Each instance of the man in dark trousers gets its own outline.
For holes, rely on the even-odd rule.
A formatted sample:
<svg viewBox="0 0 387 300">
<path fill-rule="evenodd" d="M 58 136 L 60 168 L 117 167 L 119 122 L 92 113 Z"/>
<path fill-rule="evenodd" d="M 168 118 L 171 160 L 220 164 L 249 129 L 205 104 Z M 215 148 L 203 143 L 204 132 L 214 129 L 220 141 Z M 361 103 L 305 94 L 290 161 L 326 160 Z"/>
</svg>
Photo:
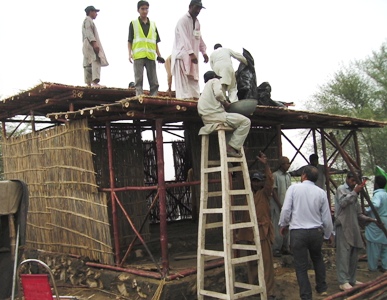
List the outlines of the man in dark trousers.
<svg viewBox="0 0 387 300">
<path fill-rule="evenodd" d="M 288 229 L 290 229 L 290 243 L 293 254 L 300 295 L 301 300 L 312 300 L 312 290 L 308 275 L 308 252 L 313 263 L 316 280 L 316 291 L 321 295 L 327 295 L 326 271 L 322 253 L 322 246 L 324 238 L 333 242 L 333 225 L 326 192 L 315 185 L 318 177 L 318 169 L 313 166 L 306 166 L 303 170 L 301 177 L 301 183 L 291 185 L 287 190 L 279 221 L 281 227 L 280 231 L 283 236 Z"/>
</svg>

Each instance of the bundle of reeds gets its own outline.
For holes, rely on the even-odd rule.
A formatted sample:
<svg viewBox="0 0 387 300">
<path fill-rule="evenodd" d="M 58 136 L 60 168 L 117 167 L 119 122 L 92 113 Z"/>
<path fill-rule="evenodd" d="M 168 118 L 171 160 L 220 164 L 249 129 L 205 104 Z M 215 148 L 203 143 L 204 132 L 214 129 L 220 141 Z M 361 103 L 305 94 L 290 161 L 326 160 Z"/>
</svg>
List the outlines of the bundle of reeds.
<svg viewBox="0 0 387 300">
<path fill-rule="evenodd" d="M 98 192 L 90 143 L 89 129 L 86 120 L 69 123 L 36 133 L 32 133 L 4 141 L 3 147 L 5 178 L 10 179 L 20 179 L 29 185 L 30 199 L 27 228 L 27 247 L 69 253 L 86 256 L 93 260 L 109 264 L 113 263 L 111 240 L 106 195 Z"/>
</svg>

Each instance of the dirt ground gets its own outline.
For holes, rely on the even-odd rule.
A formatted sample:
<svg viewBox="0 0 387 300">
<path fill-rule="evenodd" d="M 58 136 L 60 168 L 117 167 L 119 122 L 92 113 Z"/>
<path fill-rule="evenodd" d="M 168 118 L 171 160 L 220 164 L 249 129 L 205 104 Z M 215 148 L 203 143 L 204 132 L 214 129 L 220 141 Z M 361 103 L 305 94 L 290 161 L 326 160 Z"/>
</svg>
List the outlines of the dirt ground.
<svg viewBox="0 0 387 300">
<path fill-rule="evenodd" d="M 196 268 L 197 228 L 190 222 L 181 222 L 174 224 L 169 224 L 169 237 L 170 273 L 175 274 L 190 268 Z M 75 296 L 80 300 L 102 300 L 107 299 L 138 300 L 142 299 L 147 300 L 156 300 L 160 298 L 152 298 L 154 294 L 155 289 L 148 292 L 146 297 L 128 285 L 128 291 L 130 296 L 126 297 L 121 296 L 116 287 L 114 288 L 101 290 L 84 287 L 71 287 L 70 283 L 57 282 L 60 295 L 68 295 Z M 278 300 L 294 300 L 299 299 L 299 291 L 293 263 L 293 259 L 291 255 L 286 255 L 280 258 L 274 257 L 275 277 L 275 294 Z M 340 292 L 336 274 L 334 249 L 327 245 L 323 250 L 326 267 L 326 279 L 328 286 L 328 295 L 332 295 Z M 187 285 L 188 289 L 182 290 L 176 290 L 174 285 L 175 281 L 167 283 L 169 288 L 172 293 L 178 296 L 173 299 L 184 300 L 196 300 L 196 275 L 190 275 L 186 277 L 179 279 L 178 283 L 189 282 Z M 366 251 L 362 251 L 358 265 L 357 276 L 357 280 L 363 282 L 370 282 L 383 274 L 379 272 L 372 272 L 368 271 L 367 264 L 364 255 Z M 221 268 L 209 270 L 206 283 L 213 284 L 220 287 L 224 287 L 224 277 L 216 276 L 216 274 L 223 273 Z M 136 257 L 131 259 L 128 266 L 140 266 L 144 269 L 149 270 L 154 266 L 145 254 L 143 258 Z M 314 272 L 310 268 L 309 273 L 310 280 L 313 290 L 315 285 Z M 221 235 L 210 236 L 214 243 L 221 241 Z M 159 240 L 155 239 L 154 243 L 151 242 L 147 245 L 151 247 L 159 245 Z M 318 296 L 314 290 L 313 299 L 321 300 L 325 298 Z M 151 229 L 157 234 L 159 229 L 157 226 Z M 170 300 L 170 296 L 165 296 L 160 299 Z M 164 295 L 169 295 L 164 286 Z M 241 272 L 239 276 L 246 276 L 245 272 Z M 374 300 L 387 299 L 382 296 Z M 158 261 L 159 257 L 157 253 L 155 257 Z M 144 283 L 149 284 L 150 280 Z M 184 235 L 180 234 L 184 231 Z M 345 298 L 338 298 L 341 300 Z"/>
<path fill-rule="evenodd" d="M 293 268 L 287 268 L 285 267 L 276 269 L 275 283 L 276 287 L 276 295 L 278 300 L 294 300 L 299 299 L 299 291 L 295 272 Z M 332 295 L 341 292 L 339 285 L 337 281 L 336 269 L 334 265 L 328 265 L 326 271 L 326 279 L 328 286 L 328 295 Z M 382 275 L 382 273 L 378 272 L 370 272 L 367 267 L 367 261 L 359 261 L 358 265 L 357 276 L 357 280 L 365 283 L 373 280 Z M 313 289 L 315 285 L 315 278 L 313 270 L 308 270 L 309 278 Z M 313 299 L 323 299 L 325 298 L 320 296 L 313 290 Z"/>
<path fill-rule="evenodd" d="M 275 258 L 275 273 L 275 293 L 278 300 L 296 300 L 300 299 L 297 281 L 294 269 L 293 267 L 287 267 L 281 265 L 291 264 L 292 259 L 290 255 L 289 257 Z M 67 287 L 59 283 L 59 289 L 60 295 L 70 295 L 75 296 L 80 300 L 126 299 L 133 300 L 142 298 L 138 295 L 130 297 L 124 297 L 106 290 L 105 291 L 96 289 Z M 340 292 L 339 285 L 337 281 L 335 265 L 327 261 L 327 272 L 326 272 L 328 287 L 328 296 Z M 360 260 L 358 265 L 357 280 L 364 282 L 370 282 L 383 274 L 379 272 L 372 272 L 368 271 L 366 261 Z M 314 271 L 309 269 L 309 276 L 313 289 L 314 287 Z M 197 297 L 181 295 L 181 300 L 190 299 L 195 300 Z M 313 299 L 325 299 L 313 291 Z M 381 297 L 375 299 L 387 299 L 387 296 Z M 251 299 L 259 299 L 256 297 L 251 297 Z M 182 262 L 181 264 L 187 264 L 187 262 Z M 175 268 L 179 268 L 178 263 Z M 147 297 L 146 299 L 151 299 L 151 297 Z"/>
</svg>

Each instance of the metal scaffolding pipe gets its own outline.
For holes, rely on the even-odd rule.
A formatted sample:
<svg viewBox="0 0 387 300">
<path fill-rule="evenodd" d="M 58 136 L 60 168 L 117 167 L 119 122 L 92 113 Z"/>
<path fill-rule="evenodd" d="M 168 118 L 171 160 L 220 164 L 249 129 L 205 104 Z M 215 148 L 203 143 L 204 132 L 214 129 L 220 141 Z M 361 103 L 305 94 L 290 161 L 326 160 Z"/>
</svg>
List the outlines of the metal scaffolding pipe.
<svg viewBox="0 0 387 300">
<path fill-rule="evenodd" d="M 162 131 L 163 121 L 162 119 L 156 119 L 156 135 L 157 161 L 158 183 L 159 200 L 160 220 L 160 237 L 162 260 L 162 271 L 164 279 L 168 275 L 169 271 L 168 248 L 167 226 L 166 213 L 166 187 L 164 173 L 164 164 L 163 141 L 163 135 Z"/>
</svg>

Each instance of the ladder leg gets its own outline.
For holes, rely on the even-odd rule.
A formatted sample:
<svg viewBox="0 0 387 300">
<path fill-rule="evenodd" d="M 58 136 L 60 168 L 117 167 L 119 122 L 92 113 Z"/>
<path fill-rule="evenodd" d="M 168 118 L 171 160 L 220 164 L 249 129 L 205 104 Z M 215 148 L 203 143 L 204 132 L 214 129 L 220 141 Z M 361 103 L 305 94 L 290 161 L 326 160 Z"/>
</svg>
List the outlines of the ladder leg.
<svg viewBox="0 0 387 300">
<path fill-rule="evenodd" d="M 205 249 L 205 234 L 206 214 L 203 214 L 203 210 L 207 208 L 208 198 L 208 173 L 202 171 L 208 167 L 208 159 L 209 139 L 209 135 L 202 135 L 201 168 L 201 181 L 200 198 L 200 202 L 198 230 L 198 237 L 197 270 L 197 292 L 198 300 L 203 300 L 203 295 L 199 292 L 204 289 L 204 258 L 201 252 L 202 249 Z"/>
<path fill-rule="evenodd" d="M 233 274 L 234 276 L 233 268 L 231 262 L 232 256 L 232 252 L 231 245 L 233 244 L 231 240 L 232 236 L 229 226 L 231 224 L 230 203 L 230 184 L 227 158 L 226 143 L 225 131 L 221 130 L 222 131 L 218 131 L 218 139 L 220 155 L 221 174 L 222 192 L 222 205 L 223 237 L 224 261 L 226 294 L 230 297 L 226 299 L 233 299 L 234 293 L 234 281 Z"/>
<path fill-rule="evenodd" d="M 253 194 L 251 188 L 250 180 L 250 176 L 247 164 L 243 147 L 242 147 L 241 151 L 243 159 L 242 167 L 242 171 L 244 183 L 244 185 L 248 190 L 249 192 L 247 196 L 247 204 L 249 208 L 249 212 L 250 218 L 254 225 L 252 229 L 253 229 L 254 239 L 254 243 L 256 246 L 258 257 L 259 257 L 257 266 L 258 270 L 258 280 L 259 284 L 263 289 L 261 296 L 263 299 L 267 299 L 265 279 L 264 278 L 264 273 L 262 253 L 261 249 L 259 232 L 254 200 Z"/>
</svg>

